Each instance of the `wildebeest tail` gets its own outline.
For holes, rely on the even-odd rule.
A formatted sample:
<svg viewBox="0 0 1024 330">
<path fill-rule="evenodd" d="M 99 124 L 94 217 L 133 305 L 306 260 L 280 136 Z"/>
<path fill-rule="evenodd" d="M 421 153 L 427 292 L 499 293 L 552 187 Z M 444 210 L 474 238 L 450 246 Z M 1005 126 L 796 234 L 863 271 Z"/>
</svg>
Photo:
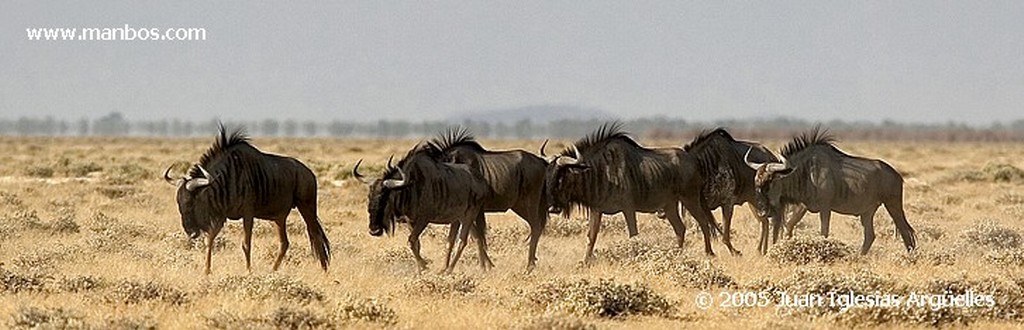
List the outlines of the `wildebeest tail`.
<svg viewBox="0 0 1024 330">
<path fill-rule="evenodd" d="M 311 249 L 314 255 L 320 263 L 321 267 L 326 271 L 330 262 L 330 242 L 318 218 L 311 218 L 313 219 L 304 218 L 311 246 Z"/>
</svg>

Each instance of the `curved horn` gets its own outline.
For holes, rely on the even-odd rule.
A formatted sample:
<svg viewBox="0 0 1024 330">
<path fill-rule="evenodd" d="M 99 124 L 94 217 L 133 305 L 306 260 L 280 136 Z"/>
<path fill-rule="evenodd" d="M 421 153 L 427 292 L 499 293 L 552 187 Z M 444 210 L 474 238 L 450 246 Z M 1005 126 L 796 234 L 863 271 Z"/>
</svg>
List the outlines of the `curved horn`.
<svg viewBox="0 0 1024 330">
<path fill-rule="evenodd" d="M 362 162 L 361 158 L 355 165 L 352 171 L 352 174 L 354 178 L 363 183 L 368 185 L 372 183 L 374 181 L 372 180 L 367 178 L 362 175 L 358 172 L 358 168 Z"/>
<path fill-rule="evenodd" d="M 392 162 L 394 155 L 392 154 L 389 158 L 387 163 L 387 167 L 385 168 L 389 169 L 393 167 Z"/>
<path fill-rule="evenodd" d="M 178 180 L 176 180 L 170 177 L 169 174 L 170 171 L 173 166 L 174 165 L 170 165 L 165 171 L 164 176 L 165 182 L 166 180 L 169 184 L 176 185 L 178 184 L 174 182 Z"/>
<path fill-rule="evenodd" d="M 545 150 L 546 144 L 550 141 L 547 139 L 545 139 L 540 149 L 540 155 L 545 158 L 547 157 Z"/>
<path fill-rule="evenodd" d="M 397 168 L 400 179 L 388 179 L 383 182 L 384 186 L 390 189 L 395 189 L 400 188 L 406 185 L 407 183 L 405 174 L 401 167 Z"/>
<path fill-rule="evenodd" d="M 202 178 L 194 178 L 186 181 L 185 185 L 187 190 L 191 191 L 208 185 L 212 182 L 213 178 L 201 165 L 196 165 L 204 177 Z"/>
<path fill-rule="evenodd" d="M 764 164 L 765 163 L 760 163 L 752 162 L 749 160 L 749 156 L 752 150 L 752 147 L 748 147 L 748 151 L 745 153 L 744 158 L 744 162 L 751 168 L 755 170 L 757 170 L 761 168 Z"/>
</svg>

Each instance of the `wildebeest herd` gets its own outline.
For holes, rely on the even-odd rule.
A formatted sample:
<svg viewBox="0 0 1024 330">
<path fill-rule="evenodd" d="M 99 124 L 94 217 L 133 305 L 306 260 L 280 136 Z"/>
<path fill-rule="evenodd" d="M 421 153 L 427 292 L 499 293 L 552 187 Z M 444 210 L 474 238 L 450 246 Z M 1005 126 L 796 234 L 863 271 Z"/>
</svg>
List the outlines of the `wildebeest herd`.
<svg viewBox="0 0 1024 330">
<path fill-rule="evenodd" d="M 832 136 L 818 127 L 795 137 L 777 154 L 757 143 L 735 139 L 723 128 L 704 131 L 683 147 L 645 148 L 617 123 L 608 123 L 550 157 L 541 145 L 540 156 L 522 150 L 488 151 L 465 129 L 452 129 L 413 147 L 395 164 L 390 158 L 382 176 L 370 179 L 359 172 L 360 160 L 352 169 L 352 176 L 368 186 L 367 206 L 370 236 L 393 233 L 398 222 L 410 225 L 409 246 L 421 270 L 428 264 L 420 255 L 420 235 L 429 224 L 449 224 L 444 272 L 452 271 L 472 235 L 477 244 L 481 268 L 494 267 L 487 253 L 485 213 L 513 211 L 530 225 L 527 273 L 535 268 L 537 246 L 552 212 L 568 218 L 574 210 L 583 212 L 589 220 L 588 243 L 584 263 L 595 261 L 594 249 L 604 214 L 623 213 L 629 237 L 637 236 L 636 212 L 653 213 L 668 220 L 675 232 L 677 245 L 682 249 L 686 228 L 682 219 L 688 210 L 702 232 L 705 254 L 714 255 L 711 242 L 717 234 L 732 254 L 741 254 L 730 242 L 733 206 L 747 203 L 762 226 L 758 248 L 763 255 L 784 228 L 788 236 L 807 211 L 820 213 L 822 235 L 828 236 L 831 211 L 860 216 L 865 236 L 860 253 L 867 254 L 875 238 L 873 219 L 879 205 L 885 205 L 908 252 L 916 248 L 915 232 L 903 213 L 903 177 L 885 161 L 849 155 L 838 148 Z M 296 207 L 305 222 L 312 250 L 324 271 L 330 263 L 330 244 L 317 215 L 317 180 L 312 170 L 294 158 L 263 153 L 252 146 L 240 129 L 229 134 L 222 125 L 216 141 L 184 177 L 172 178 L 168 167 L 163 178 L 177 187 L 177 201 L 185 234 L 194 239 L 206 232 L 207 249 L 205 271 L 210 274 L 213 242 L 227 219 L 242 220 L 244 233 L 242 246 L 248 269 L 254 218 L 272 220 L 277 226 L 281 246 L 272 269 L 277 270 L 289 246 L 285 218 Z M 711 214 L 715 208 L 722 208 L 722 229 Z"/>
</svg>

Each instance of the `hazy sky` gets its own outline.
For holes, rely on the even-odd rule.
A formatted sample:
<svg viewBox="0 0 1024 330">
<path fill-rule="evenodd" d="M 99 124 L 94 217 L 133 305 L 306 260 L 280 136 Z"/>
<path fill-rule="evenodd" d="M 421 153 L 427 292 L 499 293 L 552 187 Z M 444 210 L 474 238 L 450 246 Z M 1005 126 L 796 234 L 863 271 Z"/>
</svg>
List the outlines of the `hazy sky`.
<svg viewBox="0 0 1024 330">
<path fill-rule="evenodd" d="M 658 114 L 694 120 L 738 118 L 784 114 L 812 120 L 846 119 L 984 123 L 1024 118 L 1024 1 L 807 1 L 803 2 L 691 1 L 517 1 L 513 2 L 343 1 L 336 3 L 293 1 L 261 5 L 207 1 L 6 1 L 0 2 L 0 119 L 31 115 L 93 118 L 117 110 L 130 118 L 265 119 L 270 118 L 374 120 L 380 118 L 440 119 L 454 113 L 542 104 L 576 105 L 600 109 L 628 118 Z M 149 28 L 200 27 L 207 29 L 207 40 L 187 42 L 117 41 L 27 41 L 26 27 L 120 27 L 124 25 Z"/>
</svg>

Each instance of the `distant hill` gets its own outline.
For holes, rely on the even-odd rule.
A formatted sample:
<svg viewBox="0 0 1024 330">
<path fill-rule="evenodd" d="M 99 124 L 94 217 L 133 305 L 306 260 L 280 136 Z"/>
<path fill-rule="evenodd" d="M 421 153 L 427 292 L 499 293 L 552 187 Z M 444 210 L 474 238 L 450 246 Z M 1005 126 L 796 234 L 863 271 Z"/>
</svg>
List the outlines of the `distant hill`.
<svg viewBox="0 0 1024 330">
<path fill-rule="evenodd" d="M 567 119 L 578 120 L 587 120 L 594 119 L 601 120 L 618 119 L 617 115 L 598 109 L 567 105 L 535 105 L 513 108 L 472 111 L 462 113 L 446 118 L 450 122 L 459 123 L 467 121 L 512 124 L 528 118 L 533 123 L 541 123 L 545 124 L 554 121 Z"/>
</svg>

